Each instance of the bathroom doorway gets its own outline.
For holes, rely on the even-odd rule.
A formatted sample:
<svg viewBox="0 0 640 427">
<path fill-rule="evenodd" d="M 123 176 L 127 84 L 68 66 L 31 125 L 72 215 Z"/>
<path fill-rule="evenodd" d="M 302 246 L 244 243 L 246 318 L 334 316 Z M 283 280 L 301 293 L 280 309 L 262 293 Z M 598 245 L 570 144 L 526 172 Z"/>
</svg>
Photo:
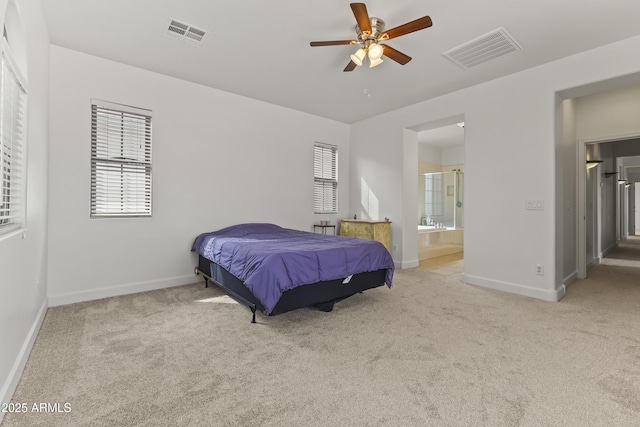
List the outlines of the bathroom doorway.
<svg viewBox="0 0 640 427">
<path fill-rule="evenodd" d="M 451 273 L 462 272 L 462 264 L 464 249 L 464 122 L 454 124 L 418 132 L 418 177 L 417 212 L 416 220 L 419 268 L 423 269 L 442 268 Z M 452 264 L 458 267 L 451 269 Z"/>
</svg>

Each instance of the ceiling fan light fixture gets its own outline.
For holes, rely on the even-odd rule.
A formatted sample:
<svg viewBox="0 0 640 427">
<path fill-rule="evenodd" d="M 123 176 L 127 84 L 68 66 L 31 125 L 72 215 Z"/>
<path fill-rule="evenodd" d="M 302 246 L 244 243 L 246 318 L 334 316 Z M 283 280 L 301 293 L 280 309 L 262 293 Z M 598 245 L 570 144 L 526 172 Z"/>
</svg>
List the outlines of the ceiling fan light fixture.
<svg viewBox="0 0 640 427">
<path fill-rule="evenodd" d="M 361 66 L 366 54 L 365 50 L 361 48 L 355 52 L 355 53 L 350 56 L 351 59 L 356 65 Z"/>
<path fill-rule="evenodd" d="M 395 27 L 385 32 L 385 22 L 376 17 L 370 17 L 365 3 L 349 3 L 356 22 L 356 38 L 330 41 L 313 41 L 309 43 L 313 47 L 318 46 L 351 45 L 359 44 L 361 48 L 350 56 L 350 61 L 343 71 L 348 72 L 353 71 L 357 66 L 361 66 L 367 56 L 371 67 L 375 67 L 383 62 L 382 55 L 401 65 L 405 65 L 412 60 L 409 56 L 385 44 L 380 43 L 431 27 L 433 23 L 429 16 L 425 16 Z"/>
<path fill-rule="evenodd" d="M 381 58 L 384 50 L 382 46 L 376 43 L 373 43 L 369 46 L 368 51 L 368 56 L 371 62 Z"/>
<path fill-rule="evenodd" d="M 376 58 L 378 59 L 370 59 L 370 68 L 374 67 L 384 62 L 381 58 Z"/>
</svg>

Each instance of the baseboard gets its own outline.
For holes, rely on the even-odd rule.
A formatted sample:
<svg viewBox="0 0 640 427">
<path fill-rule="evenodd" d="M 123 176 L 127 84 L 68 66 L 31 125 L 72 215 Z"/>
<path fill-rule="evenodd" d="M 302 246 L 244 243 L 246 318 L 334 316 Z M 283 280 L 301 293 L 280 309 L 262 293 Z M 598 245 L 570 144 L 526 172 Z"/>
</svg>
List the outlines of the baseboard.
<svg viewBox="0 0 640 427">
<path fill-rule="evenodd" d="M 48 304 L 46 298 L 42 304 L 20 350 L 7 379 L 0 390 L 0 403 L 9 403 L 16 389 L 21 377 L 36 338 L 39 332 L 47 312 Z M 5 413 L 0 410 L 0 423 L 1 425 Z"/>
<path fill-rule="evenodd" d="M 413 260 L 409 261 L 401 261 L 399 264 L 399 268 L 402 269 L 414 268 L 419 266 L 419 260 Z M 396 268 L 398 265 L 398 263 L 396 263 Z"/>
<path fill-rule="evenodd" d="M 563 279 L 563 287 L 564 285 L 565 289 L 569 287 L 572 283 L 576 281 L 578 277 L 577 275 L 577 271 L 575 271 Z"/>
<path fill-rule="evenodd" d="M 107 287 L 63 294 L 53 295 L 48 295 L 49 305 L 51 307 L 65 305 L 74 303 L 94 300 L 117 296 L 130 294 L 196 283 L 200 279 L 193 274 L 191 275 L 171 278 L 158 280 Z"/>
<path fill-rule="evenodd" d="M 601 255 L 600 257 L 601 259 L 606 257 L 610 252 L 618 247 L 618 243 L 614 243 L 607 248 L 603 250 Z"/>
<path fill-rule="evenodd" d="M 566 292 L 564 284 L 560 285 L 556 290 L 548 290 L 512 283 L 479 277 L 463 273 L 462 278 L 463 282 L 470 284 L 488 288 L 512 293 L 552 302 L 556 302 L 563 298 Z"/>
</svg>

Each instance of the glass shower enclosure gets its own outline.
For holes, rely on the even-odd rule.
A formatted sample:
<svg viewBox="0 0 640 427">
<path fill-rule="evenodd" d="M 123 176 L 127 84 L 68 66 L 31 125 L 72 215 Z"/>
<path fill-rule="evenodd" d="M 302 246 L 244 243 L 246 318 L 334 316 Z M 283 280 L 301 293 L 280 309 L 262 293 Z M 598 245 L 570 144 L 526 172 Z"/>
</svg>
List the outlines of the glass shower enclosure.
<svg viewBox="0 0 640 427">
<path fill-rule="evenodd" d="M 421 205 L 419 210 L 420 218 L 419 225 L 430 228 L 459 229 L 464 229 L 464 173 L 458 169 L 450 171 L 421 174 L 419 182 Z"/>
</svg>

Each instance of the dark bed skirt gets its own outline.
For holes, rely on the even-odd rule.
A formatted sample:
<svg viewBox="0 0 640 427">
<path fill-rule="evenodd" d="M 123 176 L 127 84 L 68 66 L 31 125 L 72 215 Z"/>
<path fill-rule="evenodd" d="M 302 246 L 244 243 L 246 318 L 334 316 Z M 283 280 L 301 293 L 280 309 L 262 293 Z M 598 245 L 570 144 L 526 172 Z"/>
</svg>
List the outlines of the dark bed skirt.
<svg viewBox="0 0 640 427">
<path fill-rule="evenodd" d="M 219 265 L 199 255 L 198 271 L 217 285 L 224 289 L 234 298 L 250 306 L 255 314 L 255 310 L 271 315 L 281 314 L 299 308 L 313 306 L 325 311 L 331 311 L 334 303 L 360 292 L 384 285 L 386 270 L 382 269 L 377 271 L 360 273 L 352 276 L 351 280 L 343 285 L 343 279 L 325 281 L 304 285 L 285 291 L 271 313 L 267 313 L 263 305 L 244 284 L 243 282 Z"/>
</svg>

